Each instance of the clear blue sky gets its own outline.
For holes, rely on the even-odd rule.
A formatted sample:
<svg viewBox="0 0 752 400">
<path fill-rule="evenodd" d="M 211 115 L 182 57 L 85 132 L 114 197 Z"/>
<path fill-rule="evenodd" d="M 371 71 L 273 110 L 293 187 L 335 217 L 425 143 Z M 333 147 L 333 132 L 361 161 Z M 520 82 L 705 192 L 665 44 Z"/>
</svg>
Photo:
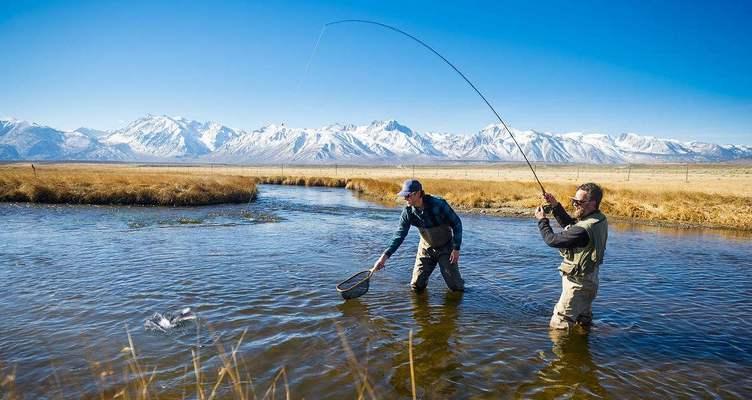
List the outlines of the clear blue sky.
<svg viewBox="0 0 752 400">
<path fill-rule="evenodd" d="M 721 143 L 752 144 L 752 2 L 609 2 L 566 1 L 541 4 L 521 1 L 465 2 L 345 2 L 145 1 L 0 1 L 0 116 L 12 116 L 66 129 L 81 127 L 113 129 L 148 113 L 178 115 L 200 120 L 215 120 L 236 128 L 253 129 L 268 123 L 284 122 L 295 127 L 315 127 L 337 122 L 364 124 L 376 119 L 394 118 L 417 130 L 472 134 L 496 119 L 465 82 L 440 60 L 415 43 L 391 31 L 367 25 L 337 25 L 326 30 L 307 75 L 304 70 L 323 23 L 341 19 L 369 19 L 396 26 L 426 41 L 459 67 L 476 84 L 506 121 L 516 128 L 558 132 L 578 131 L 617 134 L 624 132 Z"/>
</svg>

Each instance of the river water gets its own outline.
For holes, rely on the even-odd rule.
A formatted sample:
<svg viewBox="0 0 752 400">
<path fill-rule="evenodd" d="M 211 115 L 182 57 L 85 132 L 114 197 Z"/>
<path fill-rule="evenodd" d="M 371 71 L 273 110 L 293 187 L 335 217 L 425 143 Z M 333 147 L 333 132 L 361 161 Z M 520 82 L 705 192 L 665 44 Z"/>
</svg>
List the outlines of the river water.
<svg viewBox="0 0 752 400">
<path fill-rule="evenodd" d="M 15 375 L 15 393 L 24 398 L 112 396 L 123 385 L 132 357 L 126 350 L 130 331 L 140 367 L 154 375 L 151 392 L 162 398 L 196 396 L 191 350 L 198 351 L 208 391 L 220 364 L 218 343 L 230 350 L 246 332 L 238 350 L 238 364 L 260 398 L 283 366 L 293 398 L 352 398 L 358 396 L 357 371 L 364 367 L 374 394 L 380 398 L 409 398 L 411 394 L 408 336 L 412 329 L 415 376 L 418 395 L 425 398 L 574 398 L 752 398 L 752 321 L 752 243 L 749 236 L 725 236 L 711 232 L 612 226 L 601 276 L 601 289 L 594 305 L 595 327 L 589 335 L 551 335 L 546 324 L 560 292 L 557 252 L 543 244 L 533 220 L 463 214 L 464 240 L 460 265 L 468 289 L 463 295 L 451 294 L 436 270 L 424 295 L 414 295 L 408 286 L 418 237 L 415 229 L 361 298 L 344 302 L 334 288 L 339 281 L 372 265 L 397 227 L 400 210 L 366 202 L 344 189 L 261 186 L 257 203 L 189 208 L 63 206 L 0 204 L 0 283 L 0 376 Z M 175 310 L 190 306 L 199 319 L 166 334 L 146 331 L 144 321 L 155 313 Z"/>
</svg>

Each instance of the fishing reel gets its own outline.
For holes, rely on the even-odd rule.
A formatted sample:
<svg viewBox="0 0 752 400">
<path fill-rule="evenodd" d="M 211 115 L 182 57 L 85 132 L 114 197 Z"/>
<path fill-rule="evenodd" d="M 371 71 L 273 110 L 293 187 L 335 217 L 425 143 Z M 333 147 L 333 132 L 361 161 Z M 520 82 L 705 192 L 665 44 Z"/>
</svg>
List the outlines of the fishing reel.
<svg viewBox="0 0 752 400">
<path fill-rule="evenodd" d="M 543 204 L 542 207 L 543 211 L 545 214 L 549 214 L 552 213 L 553 207 L 549 204 Z"/>
</svg>

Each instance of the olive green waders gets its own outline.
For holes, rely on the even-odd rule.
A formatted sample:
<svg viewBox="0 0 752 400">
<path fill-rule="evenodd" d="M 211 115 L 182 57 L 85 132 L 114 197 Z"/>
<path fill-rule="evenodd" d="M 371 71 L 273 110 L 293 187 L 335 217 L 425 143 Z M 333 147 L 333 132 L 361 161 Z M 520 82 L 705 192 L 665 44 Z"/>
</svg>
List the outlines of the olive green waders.
<svg viewBox="0 0 752 400">
<path fill-rule="evenodd" d="M 461 276 L 457 263 L 450 263 L 449 257 L 453 249 L 452 242 L 452 233 L 451 228 L 447 225 L 442 225 L 431 228 L 419 228 L 420 237 L 421 237 L 417 253 L 411 281 L 411 285 L 414 290 L 418 292 L 424 290 L 428 284 L 428 280 L 438 263 L 442 275 L 448 287 L 453 291 L 464 291 L 464 281 Z"/>
<path fill-rule="evenodd" d="M 560 298 L 555 307 L 550 322 L 550 327 L 556 329 L 567 329 L 577 325 L 588 328 L 592 323 L 592 303 L 597 294 L 599 283 L 598 273 L 604 257 L 608 233 L 608 225 L 606 217 L 600 211 L 596 211 L 575 224 L 585 229 L 590 240 L 586 246 L 581 248 L 561 249 L 560 253 L 563 259 L 559 268 L 562 279 L 562 290 Z"/>
</svg>

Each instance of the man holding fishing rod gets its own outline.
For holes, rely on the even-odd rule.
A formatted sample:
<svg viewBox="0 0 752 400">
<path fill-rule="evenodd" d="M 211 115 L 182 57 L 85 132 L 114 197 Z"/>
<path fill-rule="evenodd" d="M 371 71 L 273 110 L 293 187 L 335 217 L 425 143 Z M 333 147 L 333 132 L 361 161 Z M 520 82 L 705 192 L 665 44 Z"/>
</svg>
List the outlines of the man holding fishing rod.
<svg viewBox="0 0 752 400">
<path fill-rule="evenodd" d="M 411 281 L 411 285 L 414 291 L 421 292 L 427 287 L 429 278 L 438 263 L 442 275 L 449 289 L 453 291 L 464 291 L 464 281 L 461 276 L 458 266 L 462 236 L 462 224 L 460 219 L 454 211 L 444 199 L 426 194 L 418 180 L 410 179 L 405 181 L 398 195 L 404 198 L 407 204 L 403 210 L 400 219 L 399 227 L 392 240 L 391 244 L 374 264 L 374 269 L 379 270 L 385 267 L 385 263 L 400 246 L 406 237 L 411 225 L 417 227 L 421 238 L 418 248 Z"/>
<path fill-rule="evenodd" d="M 552 194 L 544 192 L 543 197 L 552 208 L 552 212 L 558 223 L 565 230 L 554 234 L 542 206 L 536 210 L 535 216 L 538 220 L 538 227 L 545 243 L 551 247 L 558 248 L 563 260 L 559 268 L 562 278 L 562 294 L 554 309 L 549 326 L 554 329 L 569 329 L 576 325 L 588 329 L 592 323 L 592 303 L 596 296 L 599 283 L 598 274 L 605 252 L 608 233 L 608 225 L 606 217 L 599 209 L 603 194 L 601 187 L 594 183 L 586 183 L 579 186 L 571 201 L 575 211 L 574 218 L 570 217 L 561 205 Z"/>
</svg>

